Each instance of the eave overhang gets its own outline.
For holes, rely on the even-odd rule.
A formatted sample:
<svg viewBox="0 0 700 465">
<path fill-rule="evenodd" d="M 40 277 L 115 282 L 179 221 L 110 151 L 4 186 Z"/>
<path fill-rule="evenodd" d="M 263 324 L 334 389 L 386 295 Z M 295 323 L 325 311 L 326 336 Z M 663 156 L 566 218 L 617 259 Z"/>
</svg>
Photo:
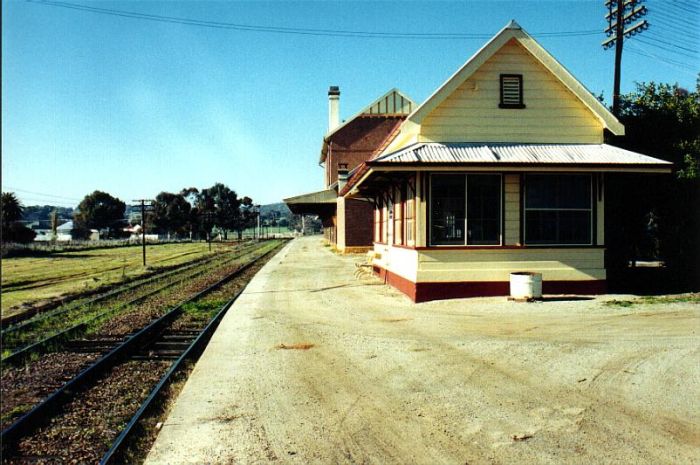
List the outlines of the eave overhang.
<svg viewBox="0 0 700 465">
<path fill-rule="evenodd" d="M 337 200 L 337 193 L 335 189 L 325 189 L 325 190 L 304 194 L 284 199 L 283 200 L 293 214 L 309 214 L 323 216 L 331 215 L 336 212 Z"/>
<path fill-rule="evenodd" d="M 417 171 L 470 172 L 615 172 L 665 174 L 672 172 L 673 164 L 669 162 L 604 144 L 464 144 L 418 143 L 393 153 L 365 162 L 340 194 L 349 197 L 366 197 L 408 175 Z"/>
</svg>

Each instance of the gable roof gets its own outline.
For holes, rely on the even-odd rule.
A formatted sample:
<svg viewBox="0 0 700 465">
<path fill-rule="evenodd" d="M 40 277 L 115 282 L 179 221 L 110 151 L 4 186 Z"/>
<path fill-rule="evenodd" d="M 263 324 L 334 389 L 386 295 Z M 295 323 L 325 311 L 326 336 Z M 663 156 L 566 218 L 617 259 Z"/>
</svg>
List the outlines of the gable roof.
<svg viewBox="0 0 700 465">
<path fill-rule="evenodd" d="M 522 46 L 542 65 L 549 71 L 591 111 L 606 128 L 616 135 L 624 135 L 624 127 L 606 107 L 567 70 L 516 22 L 513 20 L 499 32 L 479 50 L 412 113 L 407 117 L 406 122 L 410 121 L 418 124 L 482 66 L 490 58 L 511 40 L 515 40 Z"/>
<path fill-rule="evenodd" d="M 338 192 L 338 196 L 344 196 L 367 171 L 369 168 L 368 162 L 372 160 L 377 159 L 380 155 L 396 137 L 399 133 L 401 125 L 397 124 L 392 131 L 387 136 L 380 146 L 377 147 L 377 148 L 368 160 L 360 164 L 351 171 L 345 186 Z"/>
<path fill-rule="evenodd" d="M 319 163 L 323 163 L 326 159 L 328 142 L 330 138 L 359 117 L 368 116 L 408 116 L 416 107 L 416 103 L 409 97 L 397 88 L 393 88 L 376 99 L 360 111 L 326 134 L 323 139 Z"/>
</svg>

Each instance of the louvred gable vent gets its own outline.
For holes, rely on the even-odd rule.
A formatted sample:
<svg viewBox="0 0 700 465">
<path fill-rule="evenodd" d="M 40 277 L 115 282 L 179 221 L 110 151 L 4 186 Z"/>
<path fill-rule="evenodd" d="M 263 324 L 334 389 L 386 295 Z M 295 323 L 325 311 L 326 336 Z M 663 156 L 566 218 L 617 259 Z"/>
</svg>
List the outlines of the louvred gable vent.
<svg viewBox="0 0 700 465">
<path fill-rule="evenodd" d="M 501 107 L 508 108 L 523 108 L 522 89 L 522 75 L 501 75 Z"/>
</svg>

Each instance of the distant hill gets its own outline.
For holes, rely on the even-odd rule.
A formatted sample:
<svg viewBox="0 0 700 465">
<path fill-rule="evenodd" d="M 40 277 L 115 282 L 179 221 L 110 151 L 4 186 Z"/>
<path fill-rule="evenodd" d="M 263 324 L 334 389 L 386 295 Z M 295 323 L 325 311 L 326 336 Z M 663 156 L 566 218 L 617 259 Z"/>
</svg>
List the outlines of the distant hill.
<svg viewBox="0 0 700 465">
<path fill-rule="evenodd" d="M 287 205 L 283 201 L 278 203 L 269 204 L 265 205 L 261 205 L 261 213 L 264 217 L 271 212 L 276 211 L 283 217 L 288 217 L 292 215 L 292 214 Z"/>
<path fill-rule="evenodd" d="M 59 224 L 72 219 L 73 215 L 73 208 L 61 207 L 46 205 L 40 206 L 37 205 L 33 206 L 25 206 L 23 212 L 22 221 L 26 223 L 39 223 L 41 227 L 50 227 L 50 216 L 54 209 L 58 212 Z"/>
</svg>

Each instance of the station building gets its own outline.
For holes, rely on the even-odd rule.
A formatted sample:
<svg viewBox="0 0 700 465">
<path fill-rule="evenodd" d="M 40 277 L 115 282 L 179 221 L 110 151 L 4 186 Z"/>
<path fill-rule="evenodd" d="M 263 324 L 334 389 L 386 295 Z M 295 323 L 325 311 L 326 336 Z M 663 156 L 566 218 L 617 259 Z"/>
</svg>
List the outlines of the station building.
<svg viewBox="0 0 700 465">
<path fill-rule="evenodd" d="M 372 205 L 373 266 L 376 273 L 415 301 L 474 296 L 508 295 L 510 273 L 525 271 L 542 273 L 544 293 L 604 294 L 606 287 L 605 250 L 605 192 L 609 173 L 671 173 L 672 163 L 605 144 L 606 135 L 624 135 L 624 127 L 595 97 L 521 27 L 514 20 L 492 38 L 426 100 L 404 116 L 375 153 L 352 170 L 346 184 L 338 189 L 337 205 L 357 200 Z"/>
<path fill-rule="evenodd" d="M 360 200 L 342 197 L 337 194 L 346 184 L 349 172 L 365 161 L 371 159 L 384 149 L 401 123 L 416 106 L 410 98 L 397 89 L 391 89 L 344 122 L 340 121 L 340 89 L 333 85 L 328 91 L 329 107 L 329 129 L 322 141 L 319 162 L 324 168 L 324 190 L 283 199 L 294 214 L 318 215 L 322 222 L 325 240 L 338 251 L 344 253 L 355 253 L 369 251 L 373 246 L 373 204 L 364 199 Z"/>
</svg>

